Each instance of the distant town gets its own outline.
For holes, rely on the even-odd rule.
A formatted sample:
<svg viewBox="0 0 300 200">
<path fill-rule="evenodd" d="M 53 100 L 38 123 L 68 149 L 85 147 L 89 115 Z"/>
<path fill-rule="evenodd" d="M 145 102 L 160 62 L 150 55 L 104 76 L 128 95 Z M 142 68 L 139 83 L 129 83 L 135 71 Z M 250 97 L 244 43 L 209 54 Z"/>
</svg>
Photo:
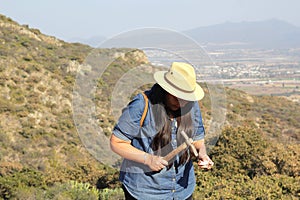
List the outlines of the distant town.
<svg viewBox="0 0 300 200">
<path fill-rule="evenodd" d="M 222 82 L 226 86 L 240 89 L 252 94 L 259 95 L 274 95 L 292 97 L 294 101 L 299 101 L 300 91 L 300 48 L 290 49 L 284 49 L 280 50 L 276 49 L 268 49 L 264 50 L 260 49 L 256 49 L 224 48 L 225 49 L 208 48 L 207 53 L 211 59 L 211 63 L 207 63 L 206 65 L 200 64 L 197 70 L 198 80 L 205 82 Z M 151 62 L 155 65 L 163 65 L 172 59 L 176 61 L 176 56 L 171 56 L 165 52 L 158 52 L 152 51 L 147 53 L 151 55 Z"/>
<path fill-rule="evenodd" d="M 296 80 L 300 81 L 300 49 L 290 49 L 285 51 L 273 50 L 233 49 L 228 49 L 226 50 L 218 50 L 212 51 L 208 53 L 210 56 L 220 68 L 218 75 L 225 79 L 246 79 L 250 78 L 259 79 L 272 79 Z"/>
</svg>

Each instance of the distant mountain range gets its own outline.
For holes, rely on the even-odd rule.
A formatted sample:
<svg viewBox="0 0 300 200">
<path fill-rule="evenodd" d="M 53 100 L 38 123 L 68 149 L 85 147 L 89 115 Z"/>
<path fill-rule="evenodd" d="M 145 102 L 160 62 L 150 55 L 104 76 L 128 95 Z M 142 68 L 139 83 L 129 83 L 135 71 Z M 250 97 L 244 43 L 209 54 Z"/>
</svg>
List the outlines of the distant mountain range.
<svg viewBox="0 0 300 200">
<path fill-rule="evenodd" d="M 276 49 L 291 48 L 300 48 L 300 27 L 295 26 L 284 21 L 276 19 L 269 19 L 271 20 L 259 21 L 246 21 L 234 23 L 230 22 L 208 26 L 200 27 L 184 31 L 183 33 L 192 38 L 200 44 L 206 46 L 213 48 L 268 48 Z M 89 38 L 74 38 L 67 41 L 72 42 L 77 42 L 89 45 L 93 47 L 98 47 L 106 38 L 103 36 L 96 36 Z"/>
<path fill-rule="evenodd" d="M 86 44 L 93 47 L 98 47 L 102 41 L 103 41 L 107 38 L 101 35 L 97 35 L 99 36 L 94 36 L 87 38 L 79 38 L 81 37 L 72 38 L 65 41 L 73 43 L 79 43 Z"/>
<path fill-rule="evenodd" d="M 276 19 L 272 19 L 264 21 L 245 22 L 247 21 L 236 23 L 228 22 L 211 26 L 201 27 L 185 31 L 183 32 L 191 37 L 201 44 L 212 46 L 216 45 L 217 46 L 241 48 L 276 48 L 274 49 L 283 48 L 291 48 L 300 47 L 300 28 L 283 21 Z"/>
</svg>

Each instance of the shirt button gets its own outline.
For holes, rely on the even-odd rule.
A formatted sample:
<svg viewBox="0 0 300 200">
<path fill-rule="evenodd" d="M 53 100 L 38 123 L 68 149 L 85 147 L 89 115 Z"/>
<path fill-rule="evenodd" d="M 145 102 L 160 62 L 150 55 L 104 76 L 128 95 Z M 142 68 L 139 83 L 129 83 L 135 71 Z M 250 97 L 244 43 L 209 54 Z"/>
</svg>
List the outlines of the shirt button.
<svg viewBox="0 0 300 200">
<path fill-rule="evenodd" d="M 177 179 L 173 178 L 173 182 L 174 181 Z"/>
<path fill-rule="evenodd" d="M 176 190 L 172 190 L 173 194 L 175 191 Z"/>
</svg>

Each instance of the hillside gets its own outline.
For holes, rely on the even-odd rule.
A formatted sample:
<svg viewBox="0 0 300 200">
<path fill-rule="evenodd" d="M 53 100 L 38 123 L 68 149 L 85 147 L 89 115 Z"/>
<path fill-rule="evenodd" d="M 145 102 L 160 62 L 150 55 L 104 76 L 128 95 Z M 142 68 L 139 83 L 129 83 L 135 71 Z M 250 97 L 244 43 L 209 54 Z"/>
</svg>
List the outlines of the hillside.
<svg viewBox="0 0 300 200">
<path fill-rule="evenodd" d="M 39 30 L 20 25 L 10 19 L 0 15 L 0 146 L 0 199 L 122 199 L 120 184 L 117 180 L 118 170 L 102 164 L 89 154 L 79 138 L 73 119 L 72 99 L 75 80 L 78 70 L 83 67 L 85 59 L 94 49 L 88 46 L 77 43 L 67 43 L 56 38 L 42 34 Z M 216 145 L 210 153 L 216 165 L 212 171 L 203 171 L 197 170 L 197 187 L 194 195 L 196 199 L 240 199 L 246 198 L 255 199 L 295 199 L 300 197 L 300 160 L 299 137 L 300 105 L 279 97 L 264 96 L 260 97 L 249 95 L 240 91 L 226 88 L 226 110 L 227 114 L 226 125 Z M 146 57 L 141 51 L 133 49 L 128 54 L 128 49 L 98 49 L 97 53 L 111 56 L 116 58 L 105 72 L 105 76 L 98 80 L 97 89 L 94 100 L 98 114 L 95 117 L 106 135 L 109 135 L 115 121 L 109 111 L 110 100 L 113 87 L 123 74 L 129 70 L 141 64 L 148 64 Z M 210 101 L 208 94 L 200 103 L 206 126 L 211 118 Z M 207 94 L 210 92 L 203 86 Z"/>
<path fill-rule="evenodd" d="M 93 50 L 89 46 L 78 44 L 71 44 L 43 34 L 37 29 L 32 29 L 27 26 L 22 26 L 4 16 L 0 16 L 0 89 L 1 93 L 0 100 L 0 141 L 1 145 L 0 160 L 0 197 L 6 199 L 15 191 L 23 187 L 23 183 L 15 180 L 14 176 L 21 176 L 29 185 L 41 188 L 59 183 L 65 183 L 70 180 L 86 182 L 103 188 L 108 181 L 104 181 L 115 171 L 107 171 L 105 166 L 92 157 L 81 143 L 73 121 L 72 110 L 72 94 L 77 72 L 88 55 Z M 118 65 L 119 74 L 112 74 L 110 82 L 113 83 L 121 73 L 145 61 L 142 57 L 136 58 L 140 51 L 135 50 L 122 58 L 117 60 L 111 65 Z M 122 54 L 128 50 L 116 49 L 103 49 L 98 52 L 113 56 Z M 104 107 L 99 106 L 102 115 L 97 117 L 104 127 L 108 118 L 103 111 Z M 105 96 L 102 101 L 108 101 L 109 96 Z M 101 98 L 98 103 L 101 103 Z"/>
</svg>

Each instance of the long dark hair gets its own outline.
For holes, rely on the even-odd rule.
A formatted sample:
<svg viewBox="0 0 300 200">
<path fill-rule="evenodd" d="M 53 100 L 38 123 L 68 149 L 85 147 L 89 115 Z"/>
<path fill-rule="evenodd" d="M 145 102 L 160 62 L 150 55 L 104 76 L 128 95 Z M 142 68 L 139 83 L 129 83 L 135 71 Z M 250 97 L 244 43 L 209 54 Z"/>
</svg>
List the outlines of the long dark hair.
<svg viewBox="0 0 300 200">
<path fill-rule="evenodd" d="M 166 104 L 166 98 L 167 92 L 160 85 L 156 84 L 152 87 L 149 97 L 150 102 L 151 101 L 152 106 L 152 110 L 156 126 L 157 133 L 152 142 L 151 146 L 158 156 L 165 156 L 173 150 L 171 144 L 171 121 L 170 116 L 176 118 L 177 122 L 177 138 L 176 136 L 177 142 L 177 146 L 181 145 L 184 141 L 183 136 L 179 133 L 184 130 L 188 136 L 191 137 L 194 129 L 193 125 L 190 111 L 192 106 L 193 106 L 193 102 L 190 102 L 180 109 L 176 111 L 169 110 Z M 180 160 L 178 164 L 184 164 L 190 157 L 188 151 L 186 151 L 180 155 Z M 173 162 L 171 161 L 171 167 Z"/>
</svg>

